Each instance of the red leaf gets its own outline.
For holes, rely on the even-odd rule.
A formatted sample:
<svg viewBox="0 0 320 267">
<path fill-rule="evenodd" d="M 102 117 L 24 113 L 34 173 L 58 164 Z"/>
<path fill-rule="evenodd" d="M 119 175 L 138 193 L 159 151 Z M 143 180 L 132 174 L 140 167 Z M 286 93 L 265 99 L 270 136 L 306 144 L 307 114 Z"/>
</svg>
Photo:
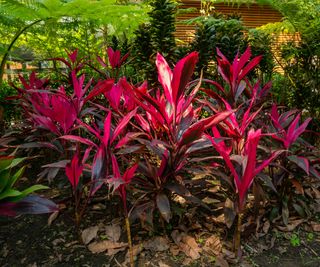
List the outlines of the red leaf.
<svg viewBox="0 0 320 267">
<path fill-rule="evenodd" d="M 97 96 L 106 92 L 110 90 L 111 90 L 112 86 L 113 86 L 114 80 L 110 79 L 106 80 L 104 80 L 97 83 L 97 84 L 93 89 L 88 95 L 85 99 L 84 102 L 86 102 Z"/>
<path fill-rule="evenodd" d="M 185 131 L 182 136 L 179 143 L 179 147 L 189 144 L 194 141 L 201 137 L 202 134 L 205 129 L 205 122 L 203 121 L 199 121 L 199 122 L 194 124 Z"/>
<path fill-rule="evenodd" d="M 138 163 L 134 164 L 133 166 L 126 170 L 123 176 L 123 179 L 126 184 L 130 183 L 132 179 L 133 178 L 135 173 L 138 166 Z"/>
<path fill-rule="evenodd" d="M 109 143 L 110 136 L 111 132 L 111 111 L 110 111 L 107 116 L 104 123 L 104 134 L 103 139 L 102 139 L 105 146 L 108 147 Z"/>
<path fill-rule="evenodd" d="M 74 191 L 75 191 L 79 182 L 79 180 L 84 168 L 81 162 L 80 162 L 78 154 L 76 153 L 73 157 L 71 161 L 71 162 L 66 165 L 65 170 L 67 176 L 72 186 Z"/>
<path fill-rule="evenodd" d="M 121 119 L 121 120 L 118 124 L 114 131 L 111 141 L 111 143 L 113 143 L 115 139 L 119 136 L 125 127 L 126 127 L 130 120 L 135 114 L 137 110 L 137 108 L 136 108 L 130 112 Z"/>
<path fill-rule="evenodd" d="M 238 80 L 239 82 L 254 68 L 259 64 L 262 58 L 262 56 L 258 56 L 254 58 L 242 69 L 242 71 L 240 73 Z"/>
<path fill-rule="evenodd" d="M 176 107 L 181 96 L 184 92 L 188 83 L 190 80 L 194 72 L 194 69 L 198 60 L 198 52 L 192 52 L 177 63 L 173 71 L 172 84 L 171 82 L 172 88 L 172 99 L 175 104 Z"/>
<path fill-rule="evenodd" d="M 290 161 L 295 163 L 296 164 L 301 168 L 307 173 L 308 176 L 309 174 L 309 163 L 308 159 L 304 157 L 300 157 L 295 155 L 292 155 L 287 157 Z"/>
<path fill-rule="evenodd" d="M 171 87 L 172 77 L 173 75 L 171 70 L 169 66 L 166 61 L 162 55 L 158 53 L 157 56 L 156 60 L 156 64 L 158 72 L 158 79 L 164 90 L 164 93 L 166 97 L 168 102 L 172 105 L 174 104 L 173 98 L 172 85 Z"/>
<path fill-rule="evenodd" d="M 286 148 L 289 148 L 290 145 L 295 142 L 298 137 L 304 132 L 307 126 L 311 120 L 311 118 L 306 119 L 304 123 L 299 127 L 298 125 L 300 117 L 300 114 L 298 114 L 294 120 L 291 123 L 287 131 L 286 139 L 285 140 L 284 144 Z"/>
<path fill-rule="evenodd" d="M 71 141 L 78 142 L 91 146 L 93 146 L 97 147 L 97 145 L 93 142 L 90 140 L 79 136 L 71 135 L 66 135 L 59 137 L 59 138 Z"/>
</svg>

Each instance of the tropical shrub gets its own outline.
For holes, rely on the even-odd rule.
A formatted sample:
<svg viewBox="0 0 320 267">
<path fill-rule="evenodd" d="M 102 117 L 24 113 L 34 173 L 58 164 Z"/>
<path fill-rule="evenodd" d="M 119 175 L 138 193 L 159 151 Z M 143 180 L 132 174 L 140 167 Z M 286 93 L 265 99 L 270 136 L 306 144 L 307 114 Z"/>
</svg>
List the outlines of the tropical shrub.
<svg viewBox="0 0 320 267">
<path fill-rule="evenodd" d="M 211 77 L 217 79 L 214 67 L 209 68 L 209 64 L 215 61 L 216 52 L 216 48 L 219 48 L 222 52 L 229 60 L 233 59 L 238 51 L 242 52 L 247 45 L 247 42 L 244 35 L 244 27 L 239 18 L 230 16 L 223 16 L 219 14 L 215 14 L 210 17 L 200 17 L 196 19 L 196 25 L 197 25 L 194 39 L 190 45 L 190 51 L 199 51 L 199 63 L 197 66 L 197 71 L 199 74 L 202 69 L 206 78 Z"/>
<path fill-rule="evenodd" d="M 64 84 L 55 89 L 51 88 L 49 80 L 37 78 L 33 73 L 28 80 L 21 78 L 22 86 L 17 88 L 19 95 L 18 100 L 32 129 L 32 143 L 20 144 L 20 148 L 44 147 L 56 150 L 58 161 L 44 166 L 50 169 L 63 169 L 70 186 L 75 212 L 75 223 L 79 226 L 87 207 L 98 191 L 102 194 L 112 193 L 120 197 L 126 224 L 129 243 L 132 249 L 129 219 L 140 219 L 144 226 L 163 225 L 175 218 L 175 199 L 178 194 L 188 202 L 210 210 L 194 192 L 194 175 L 205 174 L 218 179 L 225 194 L 225 205 L 229 207 L 228 227 L 238 218 L 234 239 L 235 252 L 240 251 L 240 236 L 242 223 L 246 218 L 246 200 L 254 184 L 253 196 L 257 207 L 261 197 L 267 195 L 270 201 L 268 205 L 270 214 L 274 208 L 271 202 L 282 208 L 285 224 L 287 211 L 291 206 L 299 213 L 303 207 L 303 201 L 295 201 L 296 186 L 304 187 L 302 180 L 294 178 L 292 174 L 299 168 L 308 176 L 318 177 L 318 151 L 301 139 L 311 119 L 299 124 L 300 116 L 295 110 L 280 114 L 276 106 L 271 103 L 270 95 L 271 83 L 264 84 L 260 81 L 252 81 L 249 77 L 262 59 L 261 55 L 253 58 L 249 47 L 243 54 L 237 53 L 232 62 L 218 49 L 216 59 L 220 82 L 202 78 L 192 80 L 199 57 L 198 52 L 192 52 L 177 62 L 172 70 L 162 54 L 157 53 L 156 64 L 159 86 L 148 87 L 147 83 L 132 84 L 129 77 L 120 77 L 121 70 L 128 58 L 118 50 L 107 48 L 108 60 L 96 57 L 102 68 L 95 70 L 102 78 L 87 80 L 82 66 L 87 62 L 78 56 L 77 51 L 70 52 L 66 59 L 58 58 L 68 66 Z M 209 178 L 202 178 L 202 189 L 206 190 Z"/>
</svg>

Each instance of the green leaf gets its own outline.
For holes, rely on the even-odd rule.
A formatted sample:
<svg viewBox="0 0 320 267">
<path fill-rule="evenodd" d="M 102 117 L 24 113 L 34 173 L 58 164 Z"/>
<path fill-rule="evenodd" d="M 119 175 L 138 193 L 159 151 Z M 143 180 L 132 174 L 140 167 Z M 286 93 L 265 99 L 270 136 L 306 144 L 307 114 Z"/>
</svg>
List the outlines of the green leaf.
<svg viewBox="0 0 320 267">
<path fill-rule="evenodd" d="M 12 188 L 17 180 L 21 177 L 25 169 L 25 166 L 24 166 L 18 170 L 10 179 L 9 177 L 9 180 L 6 186 L 6 189 Z"/>
<path fill-rule="evenodd" d="M 14 202 L 19 200 L 34 192 L 35 191 L 44 189 L 48 189 L 48 187 L 47 186 L 39 185 L 34 185 L 22 191 L 21 194 L 16 197 L 10 198 L 11 199 L 9 200 Z"/>
<path fill-rule="evenodd" d="M 0 159 L 0 170 L 6 169 L 11 164 L 13 160 L 13 157 L 7 156 L 9 157 L 4 157 Z"/>
<path fill-rule="evenodd" d="M 2 192 L 6 187 L 9 180 L 10 175 L 10 171 L 8 170 L 4 170 L 0 172 L 0 193 L 2 193 Z"/>
<path fill-rule="evenodd" d="M 9 198 L 13 197 L 15 197 L 13 198 L 17 197 L 21 195 L 21 192 L 17 190 L 11 189 L 9 189 L 5 191 L 0 194 L 0 200 L 2 200 L 11 197 Z"/>
<path fill-rule="evenodd" d="M 22 158 L 17 158 L 13 159 L 13 160 L 10 165 L 5 168 L 6 169 L 10 169 L 18 165 L 26 159 L 28 158 L 26 157 Z"/>
</svg>

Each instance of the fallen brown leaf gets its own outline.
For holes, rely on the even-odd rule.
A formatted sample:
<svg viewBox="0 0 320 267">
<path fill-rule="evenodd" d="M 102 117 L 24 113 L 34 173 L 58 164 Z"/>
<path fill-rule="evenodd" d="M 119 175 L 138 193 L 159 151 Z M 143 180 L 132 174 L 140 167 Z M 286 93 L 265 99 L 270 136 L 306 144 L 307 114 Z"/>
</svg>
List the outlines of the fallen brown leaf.
<svg viewBox="0 0 320 267">
<path fill-rule="evenodd" d="M 320 231 L 320 224 L 315 222 L 311 222 L 311 226 L 313 231 L 318 232 Z"/>
<path fill-rule="evenodd" d="M 170 247 L 170 251 L 173 256 L 177 256 L 179 254 L 180 250 L 178 246 L 176 245 L 171 245 Z"/>
<path fill-rule="evenodd" d="M 306 220 L 303 219 L 297 219 L 299 220 L 290 221 L 288 225 L 286 226 L 277 226 L 278 229 L 285 232 L 290 232 L 292 231 L 298 226 Z"/>
<path fill-rule="evenodd" d="M 216 256 L 220 254 L 222 249 L 222 245 L 219 237 L 215 235 L 212 235 L 207 239 L 203 248 L 206 252 L 212 255 L 214 255 Z"/>
<path fill-rule="evenodd" d="M 270 228 L 270 223 L 268 219 L 264 224 L 263 227 L 263 231 L 266 235 L 267 234 Z"/>
<path fill-rule="evenodd" d="M 58 217 L 59 213 L 59 211 L 56 211 L 54 212 L 49 216 L 47 224 L 49 225 L 47 226 L 51 226 L 54 220 Z"/>
<path fill-rule="evenodd" d="M 114 225 L 106 226 L 105 228 L 105 232 L 109 240 L 110 240 L 114 242 L 118 242 L 120 238 L 121 234 L 121 227 L 119 225 L 113 224 Z"/>
<path fill-rule="evenodd" d="M 119 252 L 123 251 L 127 248 L 125 247 L 121 247 L 123 248 L 109 249 L 108 248 L 106 255 L 110 256 L 114 256 L 115 255 Z"/>
<path fill-rule="evenodd" d="M 100 253 L 105 251 L 109 249 L 116 249 L 124 247 L 128 246 L 127 245 L 127 243 L 119 243 L 108 240 L 103 240 L 105 241 L 96 242 L 92 242 L 94 243 L 89 244 L 88 249 L 93 253 Z"/>
<path fill-rule="evenodd" d="M 189 266 L 191 264 L 192 260 L 191 258 L 185 258 L 182 263 L 182 266 Z"/>
<path fill-rule="evenodd" d="M 320 191 L 317 189 L 312 187 L 312 189 L 314 193 L 316 199 L 320 199 Z"/>
<path fill-rule="evenodd" d="M 145 248 L 156 252 L 165 251 L 169 249 L 169 244 L 167 239 L 163 237 L 158 236 L 151 239 L 146 242 L 145 242 L 144 246 Z"/>
<path fill-rule="evenodd" d="M 144 248 L 143 244 L 140 244 L 133 246 L 132 251 L 133 249 L 133 256 L 134 258 L 138 256 L 143 250 Z M 121 265 L 126 266 L 129 262 L 130 264 L 130 251 L 128 250 L 126 254 L 124 263 Z"/>
<path fill-rule="evenodd" d="M 229 265 L 227 261 L 222 257 L 224 256 L 219 256 L 216 258 L 215 265 L 213 266 L 220 267 L 229 267 Z"/>
<path fill-rule="evenodd" d="M 171 267 L 165 263 L 164 264 L 161 260 L 159 263 L 159 267 Z"/>
<path fill-rule="evenodd" d="M 93 227 L 89 227 L 82 231 L 81 236 L 82 240 L 85 245 L 89 244 L 97 235 L 99 228 L 98 226 L 91 226 Z"/>
<path fill-rule="evenodd" d="M 180 251 L 184 252 L 187 256 L 192 258 L 194 260 L 199 258 L 200 256 L 199 252 L 200 253 L 202 249 L 200 248 L 193 237 L 189 236 L 184 233 L 179 233 L 179 231 L 178 230 L 174 230 L 171 234 L 172 237 L 177 246 L 179 247 Z"/>
</svg>

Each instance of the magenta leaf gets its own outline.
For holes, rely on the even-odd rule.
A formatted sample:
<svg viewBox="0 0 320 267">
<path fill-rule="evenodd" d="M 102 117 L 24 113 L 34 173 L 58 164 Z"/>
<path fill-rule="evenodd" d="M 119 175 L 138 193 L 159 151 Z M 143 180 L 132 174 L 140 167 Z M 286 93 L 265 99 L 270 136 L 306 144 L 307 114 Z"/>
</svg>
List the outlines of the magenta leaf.
<svg viewBox="0 0 320 267">
<path fill-rule="evenodd" d="M 83 171 L 84 167 L 80 161 L 78 154 L 76 153 L 73 157 L 71 161 L 71 162 L 66 165 L 65 170 L 67 176 L 72 186 L 74 191 L 76 190 L 78 184 Z"/>
<path fill-rule="evenodd" d="M 168 102 L 172 105 L 174 104 L 173 99 L 172 87 L 171 83 L 173 74 L 169 66 L 166 61 L 162 55 L 158 53 L 157 56 L 156 60 L 156 64 L 158 71 L 158 79 L 164 90 L 164 93 Z"/>
<path fill-rule="evenodd" d="M 288 159 L 292 162 L 296 164 L 305 171 L 308 176 L 309 174 L 309 162 L 307 158 L 294 155 L 290 155 L 292 156 L 288 156 L 287 159 Z"/>
<path fill-rule="evenodd" d="M 198 52 L 192 52 L 177 63 L 173 71 L 172 81 L 171 86 L 172 84 L 172 98 L 175 104 L 175 106 L 177 106 L 179 99 L 186 89 L 186 87 L 192 76 L 193 75 L 196 64 L 198 61 Z"/>
<path fill-rule="evenodd" d="M 59 138 L 75 142 L 79 142 L 90 146 L 94 146 L 97 147 L 97 145 L 93 142 L 90 140 L 89 139 L 74 135 L 64 135 Z"/>
</svg>

